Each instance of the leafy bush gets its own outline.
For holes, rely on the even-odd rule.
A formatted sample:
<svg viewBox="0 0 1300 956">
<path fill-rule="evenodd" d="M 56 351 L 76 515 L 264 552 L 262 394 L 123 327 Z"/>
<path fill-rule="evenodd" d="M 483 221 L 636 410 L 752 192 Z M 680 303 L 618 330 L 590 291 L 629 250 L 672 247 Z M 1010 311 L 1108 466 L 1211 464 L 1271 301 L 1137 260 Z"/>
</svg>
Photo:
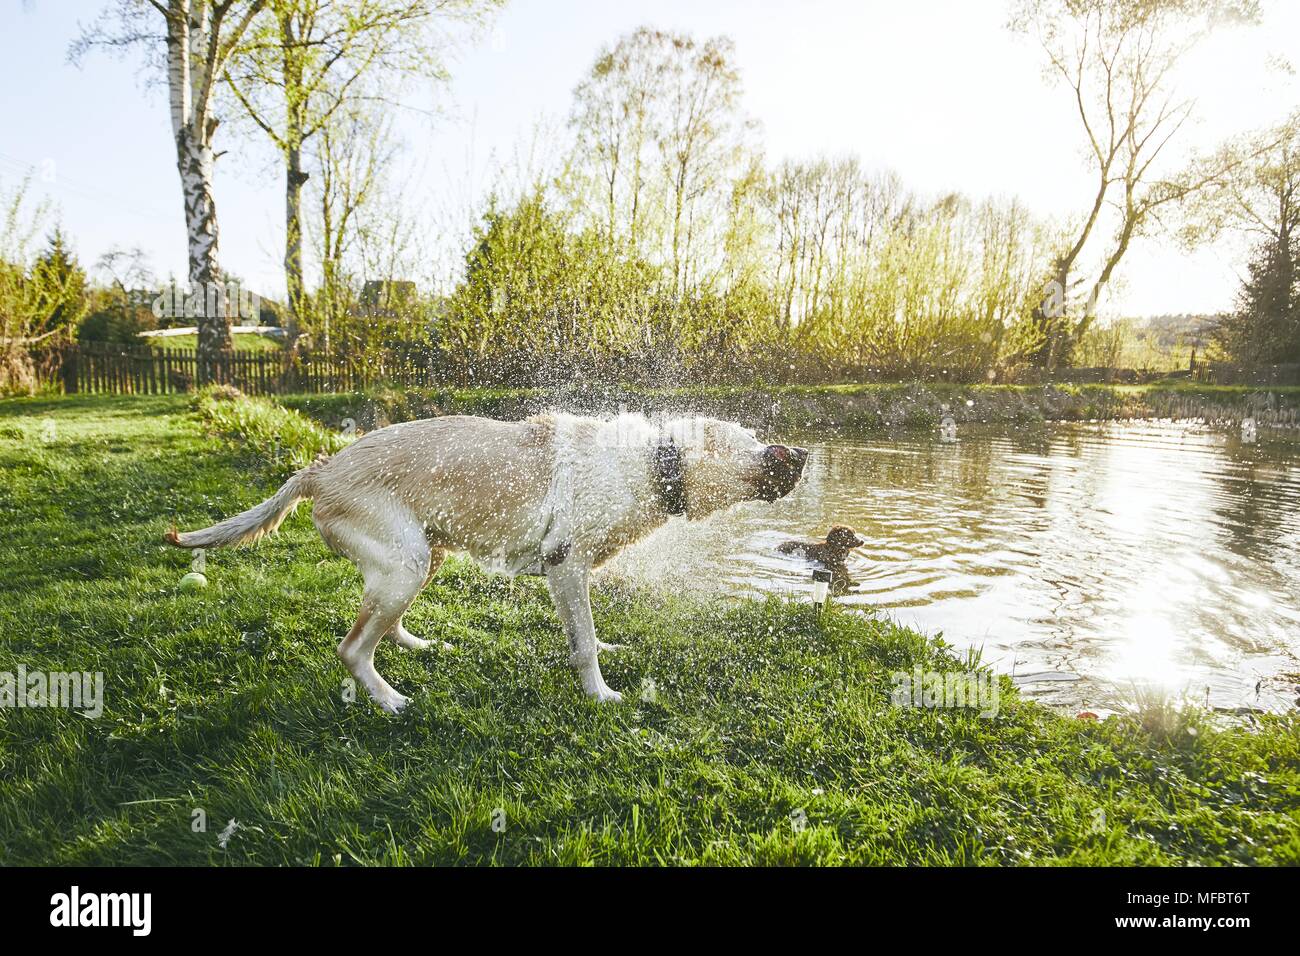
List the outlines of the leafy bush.
<svg viewBox="0 0 1300 956">
<path fill-rule="evenodd" d="M 85 275 L 57 227 L 49 236 L 46 248 L 38 254 L 32 249 L 34 236 L 44 228 L 49 216 L 48 204 L 28 204 L 29 180 L 12 189 L 0 189 L 0 395 L 36 393 L 49 371 L 39 368 L 32 351 L 39 346 L 47 350 L 66 341 L 66 335 L 85 311 Z"/>
<path fill-rule="evenodd" d="M 321 454 L 332 454 L 347 446 L 352 438 L 325 428 L 299 413 L 262 398 L 248 397 L 232 386 L 213 386 L 196 393 L 192 404 L 201 419 L 216 433 L 237 443 L 264 463 L 273 476 L 282 477 L 305 466 Z"/>
<path fill-rule="evenodd" d="M 88 315 L 77 329 L 77 341 L 85 343 L 107 343 L 129 345 L 140 345 L 139 333 L 157 328 L 157 320 L 149 309 L 111 304 L 107 304 Z"/>
</svg>

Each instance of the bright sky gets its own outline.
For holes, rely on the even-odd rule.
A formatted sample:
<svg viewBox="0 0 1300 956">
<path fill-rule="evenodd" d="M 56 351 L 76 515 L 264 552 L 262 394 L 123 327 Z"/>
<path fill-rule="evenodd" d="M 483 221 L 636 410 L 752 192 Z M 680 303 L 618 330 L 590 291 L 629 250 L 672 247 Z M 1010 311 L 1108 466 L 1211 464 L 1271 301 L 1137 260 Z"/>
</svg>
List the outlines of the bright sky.
<svg viewBox="0 0 1300 956">
<path fill-rule="evenodd" d="M 768 159 L 856 152 L 868 167 L 894 169 L 909 186 L 927 194 L 955 188 L 974 196 L 1019 196 L 1039 213 L 1061 215 L 1081 208 L 1089 190 L 1078 125 L 1065 93 L 1044 83 L 1039 52 L 1032 43 L 1005 30 L 1005 0 L 617 0 L 512 0 L 489 37 L 459 55 L 451 84 L 437 95 L 444 117 L 403 123 L 408 146 L 404 205 L 428 211 L 432 241 L 447 240 L 447 209 L 463 210 L 491 184 L 498 158 L 509 158 L 530 143 L 539 121 L 556 127 L 567 113 L 572 91 L 601 47 L 643 23 L 705 36 L 724 32 L 733 38 L 745 88 L 745 110 L 759 121 Z M 145 87 L 139 62 L 92 53 L 79 68 L 66 63 L 67 45 L 108 0 L 1 0 L 0 89 L 4 90 L 0 141 L 0 181 L 9 186 L 33 169 L 36 188 L 52 198 L 84 264 L 115 245 L 144 247 L 160 275 L 185 273 L 180 192 L 163 89 Z M 1266 24 L 1217 36 L 1185 73 L 1184 87 L 1199 100 L 1197 125 L 1182 139 L 1181 149 L 1216 142 L 1225 135 L 1277 121 L 1300 104 L 1300 79 L 1266 65 L 1276 55 L 1300 66 L 1300 2 L 1265 0 Z M 247 146 L 229 136 L 219 147 L 231 151 L 218 162 L 216 189 L 223 265 L 266 294 L 282 295 L 283 175 L 264 152 L 246 160 Z M 1145 242 L 1133 249 L 1106 312 L 1145 314 L 1222 309 L 1231 304 L 1243 265 L 1240 247 L 1230 242 L 1189 256 L 1167 242 Z"/>
</svg>

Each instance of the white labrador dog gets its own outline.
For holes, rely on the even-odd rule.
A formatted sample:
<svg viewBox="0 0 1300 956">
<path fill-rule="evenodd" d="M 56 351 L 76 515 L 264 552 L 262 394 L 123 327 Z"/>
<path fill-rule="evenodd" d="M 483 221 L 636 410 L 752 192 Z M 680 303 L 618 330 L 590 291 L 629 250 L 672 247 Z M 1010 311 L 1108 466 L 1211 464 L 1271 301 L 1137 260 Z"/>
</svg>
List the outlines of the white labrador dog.
<svg viewBox="0 0 1300 956">
<path fill-rule="evenodd" d="M 313 520 L 327 546 L 355 563 L 365 582 L 357 621 L 338 646 L 338 655 L 383 710 L 397 714 L 408 702 L 373 667 L 376 646 L 384 636 L 406 649 L 430 645 L 406 631 L 401 618 L 441 564 L 447 549 L 463 551 L 490 567 L 510 573 L 544 574 L 569 643 L 569 659 L 580 675 L 584 691 L 599 702 L 622 699 L 602 678 L 596 652 L 612 648 L 596 640 L 588 594 L 590 570 L 679 513 L 695 520 L 745 500 L 773 501 L 789 493 L 799 480 L 807 454 L 804 449 L 759 443 L 753 432 L 733 423 L 698 417 L 653 422 L 642 416 L 625 414 L 608 420 L 549 413 L 516 423 L 457 415 L 397 424 L 365 435 L 351 446 L 296 473 L 268 501 L 203 530 L 166 534 L 166 542 L 189 549 L 249 543 L 276 529 L 302 499 L 313 500 Z"/>
</svg>

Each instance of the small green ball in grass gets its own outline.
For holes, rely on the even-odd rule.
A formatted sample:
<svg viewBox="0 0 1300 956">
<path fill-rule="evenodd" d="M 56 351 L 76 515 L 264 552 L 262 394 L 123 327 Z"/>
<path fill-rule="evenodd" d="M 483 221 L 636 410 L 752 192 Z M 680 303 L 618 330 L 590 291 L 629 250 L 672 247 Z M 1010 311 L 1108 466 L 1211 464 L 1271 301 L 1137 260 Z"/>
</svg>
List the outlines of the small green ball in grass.
<svg viewBox="0 0 1300 956">
<path fill-rule="evenodd" d="M 182 577 L 179 584 L 180 591 L 191 591 L 200 590 L 206 588 L 208 583 L 206 576 L 198 572 L 189 572 Z"/>
</svg>

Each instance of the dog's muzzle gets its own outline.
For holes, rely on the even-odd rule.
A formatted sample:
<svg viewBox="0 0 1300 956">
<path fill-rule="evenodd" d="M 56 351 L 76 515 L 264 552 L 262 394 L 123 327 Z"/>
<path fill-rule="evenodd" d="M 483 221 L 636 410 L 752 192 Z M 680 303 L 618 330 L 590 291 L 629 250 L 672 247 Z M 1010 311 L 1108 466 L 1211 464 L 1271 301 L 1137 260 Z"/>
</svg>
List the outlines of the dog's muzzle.
<svg viewBox="0 0 1300 956">
<path fill-rule="evenodd" d="M 794 487 L 800 478 L 808 456 L 807 449 L 780 445 L 770 445 L 761 454 L 761 471 L 759 480 L 757 497 L 766 501 L 774 501 L 788 494 Z"/>
</svg>

